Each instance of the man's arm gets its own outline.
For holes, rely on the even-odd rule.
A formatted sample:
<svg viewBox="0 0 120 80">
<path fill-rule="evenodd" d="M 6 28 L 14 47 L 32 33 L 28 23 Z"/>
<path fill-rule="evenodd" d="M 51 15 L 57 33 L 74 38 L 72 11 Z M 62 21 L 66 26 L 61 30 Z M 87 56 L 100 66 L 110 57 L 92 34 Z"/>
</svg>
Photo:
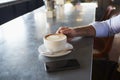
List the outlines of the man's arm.
<svg viewBox="0 0 120 80">
<path fill-rule="evenodd" d="M 96 33 L 95 28 L 91 25 L 89 25 L 84 27 L 80 27 L 72 28 L 75 30 L 76 34 L 74 35 L 79 36 L 84 36 L 89 37 L 90 36 L 95 37 Z"/>
<path fill-rule="evenodd" d="M 104 37 L 111 36 L 119 32 L 120 32 L 120 15 L 113 17 L 105 21 L 97 22 L 92 23 L 91 25 L 95 28 L 96 32 L 96 36 L 99 37 Z"/>
<path fill-rule="evenodd" d="M 62 33 L 68 36 L 68 38 L 71 38 L 81 36 L 85 36 L 90 37 L 88 36 L 96 37 L 94 36 L 99 37 L 105 37 L 110 36 L 119 32 L 120 32 L 120 21 L 119 23 L 120 19 L 120 15 L 118 16 L 117 16 L 108 20 L 99 22 L 95 22 L 90 25 L 81 27 L 67 28 L 69 27 L 60 27 L 57 31 L 56 33 Z"/>
</svg>

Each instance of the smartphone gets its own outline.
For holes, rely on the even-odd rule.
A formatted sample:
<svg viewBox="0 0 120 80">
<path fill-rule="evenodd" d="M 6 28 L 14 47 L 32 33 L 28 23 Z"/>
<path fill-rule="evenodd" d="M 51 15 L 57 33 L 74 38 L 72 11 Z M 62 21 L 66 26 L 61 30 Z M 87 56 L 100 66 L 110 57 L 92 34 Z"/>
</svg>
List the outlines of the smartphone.
<svg viewBox="0 0 120 80">
<path fill-rule="evenodd" d="M 67 70 L 80 68 L 80 66 L 79 62 L 75 59 L 64 59 L 66 60 L 61 60 L 48 62 L 45 62 L 45 69 L 47 72 L 51 72 L 60 71 Z"/>
</svg>

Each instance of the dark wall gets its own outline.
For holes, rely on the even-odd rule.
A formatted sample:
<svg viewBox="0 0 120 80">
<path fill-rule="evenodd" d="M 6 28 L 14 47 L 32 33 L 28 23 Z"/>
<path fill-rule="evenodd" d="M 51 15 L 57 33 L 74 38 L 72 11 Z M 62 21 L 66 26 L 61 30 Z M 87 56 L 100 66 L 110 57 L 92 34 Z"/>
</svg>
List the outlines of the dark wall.
<svg viewBox="0 0 120 80">
<path fill-rule="evenodd" d="M 20 16 L 35 9 L 40 7 L 44 5 L 43 0 L 19 0 L 17 1 L 12 2 L 1 4 L 0 5 L 0 25 L 8 21 Z"/>
</svg>

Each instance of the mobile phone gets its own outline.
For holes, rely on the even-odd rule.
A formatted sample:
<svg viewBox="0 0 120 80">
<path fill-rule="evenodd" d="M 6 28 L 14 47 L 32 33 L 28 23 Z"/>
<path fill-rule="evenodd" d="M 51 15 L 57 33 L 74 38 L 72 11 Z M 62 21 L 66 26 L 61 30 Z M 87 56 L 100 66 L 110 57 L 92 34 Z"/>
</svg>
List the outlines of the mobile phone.
<svg viewBox="0 0 120 80">
<path fill-rule="evenodd" d="M 80 66 L 79 62 L 75 59 L 64 59 L 66 60 L 61 60 L 48 62 L 45 62 L 45 70 L 48 72 L 52 72 L 66 70 L 75 69 L 80 68 Z"/>
</svg>

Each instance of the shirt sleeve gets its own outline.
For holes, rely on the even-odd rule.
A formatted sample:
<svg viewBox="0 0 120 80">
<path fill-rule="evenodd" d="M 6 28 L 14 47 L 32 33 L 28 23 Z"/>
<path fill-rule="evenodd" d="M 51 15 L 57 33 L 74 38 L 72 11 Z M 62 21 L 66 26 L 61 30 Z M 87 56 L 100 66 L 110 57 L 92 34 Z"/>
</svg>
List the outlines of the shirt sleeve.
<svg viewBox="0 0 120 80">
<path fill-rule="evenodd" d="M 97 22 L 93 22 L 91 25 L 95 28 L 96 32 L 96 37 L 102 37 L 111 36 L 119 32 L 120 32 L 120 15 L 119 15 L 115 17 L 113 17 L 105 21 Z"/>
</svg>

